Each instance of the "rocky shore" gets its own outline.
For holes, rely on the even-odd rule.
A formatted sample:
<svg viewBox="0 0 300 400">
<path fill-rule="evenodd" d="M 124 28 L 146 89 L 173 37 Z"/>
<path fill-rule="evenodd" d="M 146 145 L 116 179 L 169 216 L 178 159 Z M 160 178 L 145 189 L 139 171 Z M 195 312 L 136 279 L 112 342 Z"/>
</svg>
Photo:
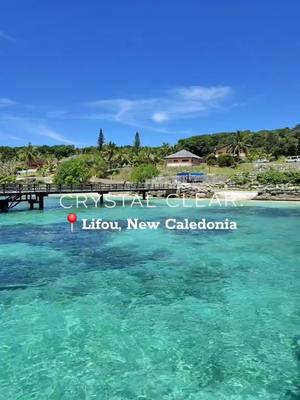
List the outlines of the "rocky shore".
<svg viewBox="0 0 300 400">
<path fill-rule="evenodd" d="M 209 198 L 213 197 L 214 193 L 215 193 L 210 187 L 206 185 L 188 184 L 184 183 L 186 184 L 179 184 L 176 191 L 163 191 L 149 192 L 149 196 L 154 197 L 159 197 L 159 198 L 168 196 L 169 195 L 173 195 L 180 198 L 180 197 L 189 198 L 195 198 L 197 194 L 197 198 Z"/>
<path fill-rule="evenodd" d="M 220 187 L 213 187 L 201 184 L 191 184 L 185 183 L 183 184 L 179 184 L 176 191 L 168 192 L 163 191 L 157 192 L 149 192 L 150 197 L 155 197 L 162 198 L 173 194 L 177 197 L 192 198 L 199 198 L 208 199 L 216 195 L 223 197 L 225 196 L 237 200 L 264 200 L 287 201 L 300 201 L 300 186 L 289 186 L 285 185 L 269 186 L 256 186 L 255 188 L 251 187 L 233 187 L 227 188 L 226 185 L 220 191 Z"/>
<path fill-rule="evenodd" d="M 287 201 L 300 201 L 300 187 L 282 187 L 276 186 L 278 187 L 266 187 L 258 191 L 258 193 L 256 197 L 255 196 L 255 200 L 266 200 Z"/>
</svg>

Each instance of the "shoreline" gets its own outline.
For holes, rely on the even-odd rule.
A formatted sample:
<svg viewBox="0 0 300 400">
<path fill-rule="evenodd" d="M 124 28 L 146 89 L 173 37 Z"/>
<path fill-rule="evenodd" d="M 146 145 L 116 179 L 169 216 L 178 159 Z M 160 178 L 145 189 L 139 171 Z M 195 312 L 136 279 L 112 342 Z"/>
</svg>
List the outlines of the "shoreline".
<svg viewBox="0 0 300 400">
<path fill-rule="evenodd" d="M 235 201 L 255 201 L 264 202 L 262 201 L 271 202 L 291 202 L 295 203 L 300 202 L 300 197 L 296 197 L 288 198 L 290 197 L 268 196 L 260 196 L 257 191 L 241 190 L 234 190 L 230 189 L 228 190 L 219 190 L 214 192 L 214 195 L 217 195 L 220 200 Z M 126 198 L 131 199 L 138 198 L 142 200 L 142 196 L 137 193 L 133 194 L 132 192 L 128 193 L 124 192 L 125 193 L 108 193 L 104 194 L 104 198 L 106 197 L 118 199 L 122 199 Z M 88 197 L 96 193 L 84 193 L 80 192 L 78 193 L 74 192 L 69 194 L 70 199 L 71 198 L 84 196 Z M 196 195 L 190 196 L 186 196 L 178 195 L 176 199 L 181 199 L 185 198 L 186 200 L 190 199 L 191 200 L 196 199 Z M 148 198 L 151 199 L 164 199 L 166 196 L 155 196 L 149 195 Z M 58 198 L 61 196 L 58 194 L 49 194 L 48 198 Z M 198 198 L 197 201 L 204 200 L 208 200 L 212 197 L 205 197 L 201 198 Z"/>
</svg>

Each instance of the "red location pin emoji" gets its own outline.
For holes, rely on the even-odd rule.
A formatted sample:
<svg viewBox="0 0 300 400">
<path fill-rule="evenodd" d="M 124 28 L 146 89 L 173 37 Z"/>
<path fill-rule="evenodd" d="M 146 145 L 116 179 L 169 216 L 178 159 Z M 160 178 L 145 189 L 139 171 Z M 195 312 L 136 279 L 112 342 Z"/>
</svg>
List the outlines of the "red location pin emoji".
<svg viewBox="0 0 300 400">
<path fill-rule="evenodd" d="M 74 213 L 70 213 L 69 215 L 68 213 L 67 219 L 68 221 L 71 225 L 71 232 L 73 232 L 73 225 L 77 220 L 77 215 Z"/>
</svg>

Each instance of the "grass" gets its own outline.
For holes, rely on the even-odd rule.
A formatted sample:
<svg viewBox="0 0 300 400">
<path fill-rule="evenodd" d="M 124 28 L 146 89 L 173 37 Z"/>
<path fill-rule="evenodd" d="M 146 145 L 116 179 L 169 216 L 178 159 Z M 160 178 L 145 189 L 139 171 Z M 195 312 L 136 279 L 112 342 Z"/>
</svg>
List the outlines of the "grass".
<svg viewBox="0 0 300 400">
<path fill-rule="evenodd" d="M 204 174 L 215 175 L 230 177 L 239 173 L 251 172 L 253 169 L 253 164 L 249 163 L 243 163 L 234 168 L 228 167 L 209 166 L 208 167 L 206 163 L 192 167 L 170 167 L 168 168 L 164 165 L 157 166 L 160 172 L 159 176 L 174 176 L 180 172 L 203 172 Z M 129 177 L 133 167 L 124 167 L 119 170 L 118 173 L 113 175 L 110 179 L 120 182 L 129 181 Z"/>
<path fill-rule="evenodd" d="M 191 167 L 168 167 L 162 166 L 159 168 L 161 176 L 173 176 L 180 172 L 202 172 L 206 174 L 212 175 L 216 175 L 230 177 L 239 173 L 251 172 L 253 169 L 253 164 L 249 163 L 240 163 L 236 168 L 227 167 L 209 166 L 206 164 L 202 164 L 197 166 Z"/>
</svg>

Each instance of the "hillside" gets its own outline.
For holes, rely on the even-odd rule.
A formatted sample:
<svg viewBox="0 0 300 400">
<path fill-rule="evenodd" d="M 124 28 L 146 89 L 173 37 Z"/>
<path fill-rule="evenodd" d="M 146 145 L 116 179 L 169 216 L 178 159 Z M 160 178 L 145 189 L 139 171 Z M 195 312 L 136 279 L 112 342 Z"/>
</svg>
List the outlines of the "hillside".
<svg viewBox="0 0 300 400">
<path fill-rule="evenodd" d="M 241 134 L 243 138 L 248 144 L 249 149 L 256 150 L 264 153 L 271 154 L 276 158 L 284 156 L 296 155 L 300 153 L 300 124 L 292 128 L 287 128 L 272 130 L 261 130 L 257 132 L 248 131 L 242 131 Z M 215 148 L 231 143 L 236 132 L 222 132 L 211 134 L 199 135 L 179 140 L 178 145 L 179 148 L 184 148 L 200 156 L 206 156 L 209 154 L 214 152 Z"/>
</svg>

